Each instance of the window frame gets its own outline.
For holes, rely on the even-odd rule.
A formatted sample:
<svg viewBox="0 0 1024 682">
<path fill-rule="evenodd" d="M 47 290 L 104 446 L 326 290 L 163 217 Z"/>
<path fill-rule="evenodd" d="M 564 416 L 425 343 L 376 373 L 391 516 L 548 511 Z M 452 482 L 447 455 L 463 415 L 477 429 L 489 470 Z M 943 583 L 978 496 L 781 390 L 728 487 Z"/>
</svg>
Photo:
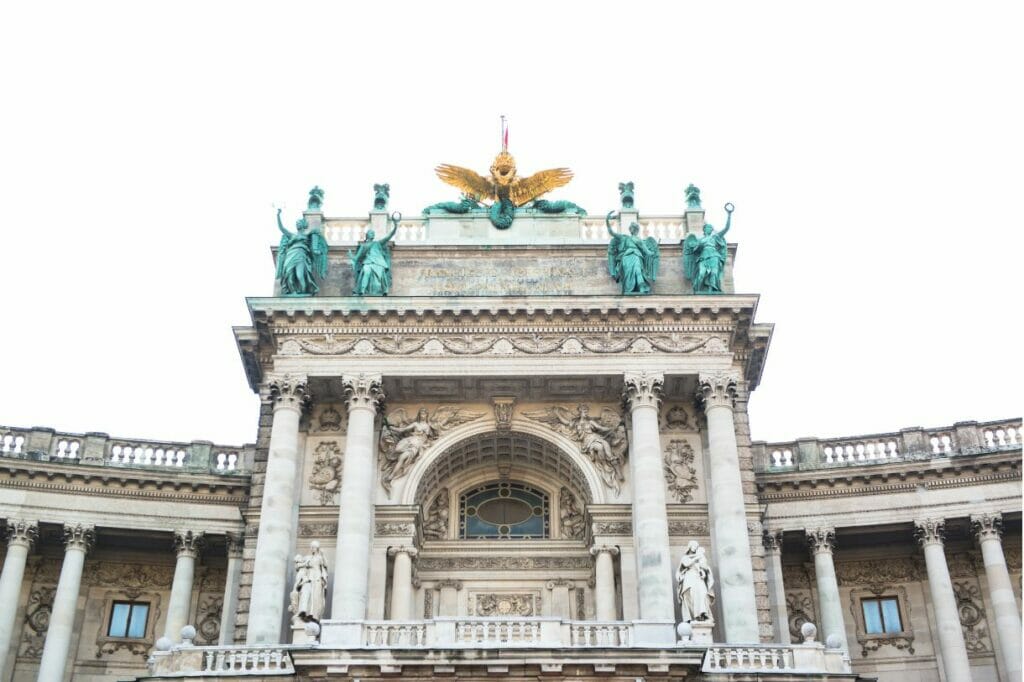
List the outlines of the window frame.
<svg viewBox="0 0 1024 682">
<path fill-rule="evenodd" d="M 471 541 L 500 541 L 504 542 L 548 540 L 552 538 L 552 495 L 550 491 L 531 482 L 520 480 L 498 480 L 490 479 L 463 488 L 459 493 L 457 499 L 457 510 L 456 525 L 457 539 Z M 541 534 L 527 536 L 503 535 L 470 535 L 468 529 L 468 499 L 493 487 L 496 491 L 506 485 L 514 489 L 518 489 L 530 495 L 541 498 L 541 514 L 529 517 L 541 519 Z M 472 505 L 476 510 L 482 505 Z M 482 519 L 486 523 L 493 524 Z"/>
<path fill-rule="evenodd" d="M 877 652 L 882 647 L 892 647 L 899 651 L 904 651 L 913 656 L 915 652 L 914 645 L 915 636 L 912 625 L 912 606 L 904 585 L 887 585 L 854 587 L 849 594 L 849 612 L 852 618 L 856 633 L 856 639 L 861 648 L 861 656 L 866 657 L 872 652 Z M 867 624 L 864 612 L 864 601 L 876 601 L 881 612 L 881 602 L 887 599 L 895 600 L 901 628 L 899 631 L 874 633 L 867 632 Z M 884 631 L 885 623 L 883 615 L 882 622 Z"/>
<path fill-rule="evenodd" d="M 150 625 L 150 615 L 153 609 L 153 603 L 148 601 L 121 599 L 111 600 L 105 631 L 105 638 L 113 640 L 146 640 Z M 112 633 L 115 611 L 120 604 L 129 606 L 127 616 L 125 620 L 124 635 L 117 635 Z M 142 635 L 138 636 L 131 635 L 132 621 L 136 606 L 145 606 L 146 610 L 142 630 Z"/>
<path fill-rule="evenodd" d="M 901 633 L 905 631 L 903 623 L 903 616 L 899 598 L 894 595 L 878 595 L 880 596 L 864 597 L 860 598 L 861 613 L 863 624 L 865 634 L 873 636 L 882 635 L 893 635 Z M 864 607 L 869 604 L 873 604 L 876 606 L 879 620 L 882 629 L 878 632 L 869 631 L 867 614 Z M 889 624 L 886 618 L 886 611 L 882 604 L 885 602 L 891 602 L 895 605 L 898 629 L 889 629 Z"/>
</svg>

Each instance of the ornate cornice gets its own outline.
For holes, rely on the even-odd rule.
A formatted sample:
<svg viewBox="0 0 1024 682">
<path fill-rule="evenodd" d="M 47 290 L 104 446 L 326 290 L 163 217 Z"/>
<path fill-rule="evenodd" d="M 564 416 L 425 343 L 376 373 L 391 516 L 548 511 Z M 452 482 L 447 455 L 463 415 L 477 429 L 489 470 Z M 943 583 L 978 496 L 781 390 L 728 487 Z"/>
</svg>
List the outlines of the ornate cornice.
<svg viewBox="0 0 1024 682">
<path fill-rule="evenodd" d="M 18 546 L 31 549 L 35 542 L 38 536 L 38 522 L 12 518 L 7 520 L 5 534 L 9 546 Z"/>
<path fill-rule="evenodd" d="M 241 558 L 243 555 L 245 540 L 245 536 L 244 532 L 228 532 L 225 534 L 227 546 L 227 556 L 230 558 Z"/>
<path fill-rule="evenodd" d="M 627 372 L 624 376 L 624 385 L 623 398 L 632 411 L 639 407 L 652 407 L 657 410 L 661 401 L 661 397 L 664 384 L 664 377 L 663 373 L 641 372 Z"/>
<path fill-rule="evenodd" d="M 740 373 L 736 371 L 723 371 L 711 373 L 699 373 L 697 399 L 704 404 L 705 411 L 714 407 L 722 407 L 733 408 L 737 394 L 737 388 L 741 378 Z"/>
<path fill-rule="evenodd" d="M 86 552 L 91 548 L 95 540 L 95 529 L 93 525 L 65 523 L 63 529 L 63 541 L 67 551 L 74 549 Z"/>
<path fill-rule="evenodd" d="M 1002 514 L 990 514 L 972 515 L 971 520 L 972 529 L 978 541 L 980 542 L 993 539 L 1000 540 L 1003 531 L 1002 522 Z"/>
<path fill-rule="evenodd" d="M 265 376 L 263 393 L 273 404 L 275 410 L 284 408 L 296 410 L 302 412 L 310 405 L 311 397 L 307 388 L 307 379 L 304 375 L 290 374 L 268 374 Z"/>
<path fill-rule="evenodd" d="M 374 412 L 381 407 L 385 398 L 382 388 L 382 378 L 380 374 L 358 374 L 356 375 L 343 375 L 342 382 L 348 407 L 350 411 L 354 409 L 368 409 Z"/>
<path fill-rule="evenodd" d="M 783 532 L 780 530 L 769 530 L 765 529 L 762 534 L 762 541 L 764 546 L 767 551 L 775 553 L 781 553 L 783 548 Z"/>
<path fill-rule="evenodd" d="M 835 547 L 835 529 L 826 527 L 805 530 L 808 546 L 812 555 L 826 553 L 831 555 Z"/>
<path fill-rule="evenodd" d="M 197 557 L 205 542 L 204 532 L 200 531 L 184 530 L 174 530 L 174 545 L 177 557 L 185 556 L 193 558 Z"/>
<path fill-rule="evenodd" d="M 924 547 L 931 545 L 943 545 L 945 533 L 945 523 L 944 519 L 929 518 L 915 521 L 915 536 L 919 543 Z"/>
</svg>

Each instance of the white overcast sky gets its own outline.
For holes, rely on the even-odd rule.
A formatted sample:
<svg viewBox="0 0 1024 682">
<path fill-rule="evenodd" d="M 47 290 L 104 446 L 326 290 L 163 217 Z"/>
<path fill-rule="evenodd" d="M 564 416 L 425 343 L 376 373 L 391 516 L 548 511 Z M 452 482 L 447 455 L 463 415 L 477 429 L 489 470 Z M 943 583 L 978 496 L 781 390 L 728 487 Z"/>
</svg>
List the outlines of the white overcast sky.
<svg viewBox="0 0 1024 682">
<path fill-rule="evenodd" d="M 5 3 L 0 11 L 0 195 L 2 199 L 0 424 L 139 437 L 240 443 L 254 440 L 258 401 L 247 387 L 230 328 L 249 321 L 243 297 L 272 293 L 270 245 L 277 240 L 271 202 L 299 209 L 313 183 L 325 188 L 327 215 L 365 215 L 375 182 L 390 182 L 393 208 L 408 214 L 457 194 L 434 178 L 432 168 L 443 161 L 485 170 L 497 149 L 498 114 L 510 118 L 511 148 L 523 173 L 562 164 L 577 176 L 560 194 L 599 215 L 617 206 L 617 182 L 633 179 L 641 213 L 680 213 L 685 184 L 698 183 L 716 224 L 726 199 L 737 204 L 731 239 L 738 242 L 737 291 L 762 293 L 758 320 L 777 323 L 762 382 L 749 405 L 754 439 L 779 440 L 811 435 L 848 435 L 1021 415 L 1021 109 L 1021 19 L 1015 3 L 886 2 L 835 3 L 276 3 Z"/>
</svg>

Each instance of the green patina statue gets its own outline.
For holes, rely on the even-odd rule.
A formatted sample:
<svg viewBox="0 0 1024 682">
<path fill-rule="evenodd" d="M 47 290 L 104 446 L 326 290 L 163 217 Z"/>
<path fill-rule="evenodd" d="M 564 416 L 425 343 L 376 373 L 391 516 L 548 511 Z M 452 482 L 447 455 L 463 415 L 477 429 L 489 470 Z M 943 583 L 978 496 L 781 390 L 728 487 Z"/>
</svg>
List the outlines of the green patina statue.
<svg viewBox="0 0 1024 682">
<path fill-rule="evenodd" d="M 701 209 L 701 204 L 700 189 L 691 183 L 685 190 L 685 198 L 687 205 L 687 209 Z"/>
<path fill-rule="evenodd" d="M 328 269 L 328 245 L 319 228 L 310 228 L 305 218 L 299 219 L 296 223 L 297 233 L 289 232 L 283 225 L 281 218 L 282 209 L 277 209 L 277 223 L 282 236 L 278 249 L 276 277 L 280 281 L 281 295 L 286 296 L 312 296 L 319 292 L 318 279 L 326 278 Z"/>
<path fill-rule="evenodd" d="M 561 200 L 551 201 L 539 199 L 533 202 L 527 207 L 547 214 L 570 213 L 574 213 L 578 215 L 587 215 L 586 210 L 573 202 Z"/>
<path fill-rule="evenodd" d="M 386 211 L 388 206 L 390 191 L 389 184 L 385 183 L 383 184 L 373 184 L 374 194 L 373 211 Z"/>
<path fill-rule="evenodd" d="M 651 293 L 651 286 L 656 278 L 660 261 L 660 252 L 657 240 L 652 237 L 643 239 L 638 236 L 640 226 L 634 222 L 629 227 L 629 234 L 615 233 L 611 225 L 611 219 L 616 211 L 610 211 L 606 217 L 606 227 L 611 239 L 607 251 L 609 272 L 615 281 L 620 283 L 622 295 L 645 295 Z"/>
<path fill-rule="evenodd" d="M 459 202 L 440 202 L 429 206 L 423 209 L 422 214 L 428 216 L 433 212 L 444 212 L 454 214 L 465 214 L 474 211 L 483 211 L 487 208 L 481 204 L 474 196 L 463 193 Z"/>
<path fill-rule="evenodd" d="M 355 252 L 349 251 L 348 256 L 353 269 L 353 296 L 387 296 L 391 285 L 391 256 L 389 242 L 396 232 L 402 215 L 396 212 L 391 215 L 392 228 L 382 240 L 374 240 L 375 232 L 371 228 L 367 231 L 364 241 L 360 243 Z"/>
<path fill-rule="evenodd" d="M 634 192 L 634 182 L 630 181 L 619 183 L 618 187 L 620 195 L 621 207 L 624 209 L 633 209 L 635 201 Z"/>
<path fill-rule="evenodd" d="M 685 277 L 691 281 L 694 294 L 715 294 L 722 293 L 722 279 L 728 255 L 725 237 L 731 226 L 731 216 L 735 206 L 727 202 L 724 207 L 727 214 L 726 226 L 721 232 L 715 233 L 712 225 L 704 224 L 702 237 L 690 233 L 683 241 L 683 261 Z"/>
<path fill-rule="evenodd" d="M 310 191 L 307 206 L 307 210 L 313 212 L 317 212 L 321 211 L 324 194 L 323 190 L 317 186 L 314 186 Z"/>
</svg>

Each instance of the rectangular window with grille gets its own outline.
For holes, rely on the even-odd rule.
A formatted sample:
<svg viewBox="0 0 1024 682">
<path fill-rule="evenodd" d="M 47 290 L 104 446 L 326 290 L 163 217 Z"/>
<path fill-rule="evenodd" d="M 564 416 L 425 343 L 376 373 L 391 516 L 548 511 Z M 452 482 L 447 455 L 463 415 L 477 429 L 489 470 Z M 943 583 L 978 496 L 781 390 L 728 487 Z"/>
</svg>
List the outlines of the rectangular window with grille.
<svg viewBox="0 0 1024 682">
<path fill-rule="evenodd" d="M 146 602 L 135 602 L 115 601 L 112 606 L 110 621 L 108 627 L 108 636 L 118 638 L 144 638 L 146 634 L 146 628 L 150 604 Z"/>
<path fill-rule="evenodd" d="M 903 629 L 897 597 L 881 597 L 879 598 L 866 598 L 861 600 L 862 610 L 864 618 L 865 634 L 890 634 L 902 632 Z"/>
</svg>

